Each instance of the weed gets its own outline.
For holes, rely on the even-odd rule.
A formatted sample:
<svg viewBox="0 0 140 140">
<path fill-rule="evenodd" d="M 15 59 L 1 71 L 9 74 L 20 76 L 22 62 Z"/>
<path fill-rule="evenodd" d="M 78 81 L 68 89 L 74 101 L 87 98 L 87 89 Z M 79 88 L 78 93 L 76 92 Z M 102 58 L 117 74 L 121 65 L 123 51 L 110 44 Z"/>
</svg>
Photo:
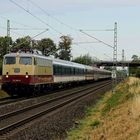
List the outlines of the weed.
<svg viewBox="0 0 140 140">
<path fill-rule="evenodd" d="M 114 107 L 119 104 L 121 97 L 122 99 L 123 94 L 120 90 L 118 93 L 117 91 L 114 95 L 113 93 L 112 96 L 107 100 L 106 105 L 103 109 L 102 111 L 102 115 L 104 115 L 108 112 Z"/>
<path fill-rule="evenodd" d="M 97 120 L 93 120 L 95 121 L 93 122 L 89 125 L 93 128 L 98 127 L 96 126 L 100 125 L 101 122 L 100 121 L 96 119 Z"/>
</svg>

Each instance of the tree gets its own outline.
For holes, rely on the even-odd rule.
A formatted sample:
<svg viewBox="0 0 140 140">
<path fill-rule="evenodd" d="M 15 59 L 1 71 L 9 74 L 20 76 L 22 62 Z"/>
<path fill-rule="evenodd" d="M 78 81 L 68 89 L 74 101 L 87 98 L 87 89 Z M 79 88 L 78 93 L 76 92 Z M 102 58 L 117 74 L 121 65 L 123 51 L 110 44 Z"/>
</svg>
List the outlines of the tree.
<svg viewBox="0 0 140 140">
<path fill-rule="evenodd" d="M 48 38 L 46 38 L 42 39 L 41 41 L 39 41 L 37 49 L 40 49 L 38 50 L 42 51 L 42 53 L 46 56 L 54 55 L 55 56 L 56 55 L 56 51 L 57 51 L 56 45 L 52 39 Z"/>
<path fill-rule="evenodd" d="M 2 60 L 4 55 L 9 52 L 10 48 L 9 47 L 11 46 L 8 46 L 12 44 L 12 39 L 6 36 L 4 37 L 0 37 L 0 74 L 2 74 Z"/>
<path fill-rule="evenodd" d="M 82 55 L 74 59 L 73 62 L 74 62 L 87 65 L 93 65 L 94 61 L 91 56 L 88 55 L 90 54 L 88 54 L 84 55 L 82 57 Z"/>
<path fill-rule="evenodd" d="M 26 37 L 16 39 L 16 40 L 13 44 L 13 48 L 19 49 L 26 48 L 31 48 L 31 37 L 30 36 L 26 36 Z"/>
<path fill-rule="evenodd" d="M 0 37 L 0 59 L 2 59 L 5 54 L 8 53 L 10 48 L 9 47 L 11 46 L 8 46 L 12 44 L 12 39 L 6 36 L 4 37 Z"/>
<path fill-rule="evenodd" d="M 140 61 L 139 57 L 137 55 L 133 55 L 132 57 L 132 61 L 135 62 Z"/>
<path fill-rule="evenodd" d="M 138 67 L 129 67 L 129 71 L 130 75 L 138 77 L 140 77 L 140 68 Z M 136 55 L 133 55 L 132 58 L 132 62 L 140 62 L 140 58 Z"/>
<path fill-rule="evenodd" d="M 59 51 L 57 57 L 61 59 L 70 61 L 71 57 L 71 50 L 72 38 L 68 36 L 62 36 L 60 37 L 61 41 L 59 42 L 58 49 Z"/>
</svg>

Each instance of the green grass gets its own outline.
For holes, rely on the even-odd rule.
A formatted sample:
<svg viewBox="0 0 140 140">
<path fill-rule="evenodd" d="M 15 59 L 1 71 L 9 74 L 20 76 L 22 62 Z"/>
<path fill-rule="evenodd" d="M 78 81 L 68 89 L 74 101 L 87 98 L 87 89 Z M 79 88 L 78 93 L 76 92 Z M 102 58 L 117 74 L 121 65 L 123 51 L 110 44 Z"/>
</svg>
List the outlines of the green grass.
<svg viewBox="0 0 140 140">
<path fill-rule="evenodd" d="M 95 105 L 91 106 L 86 106 L 85 109 L 85 116 L 88 116 L 93 115 L 94 111 L 96 114 L 96 112 L 100 112 L 99 108 L 98 110 L 98 106 L 99 106 L 103 103 L 104 95 L 100 97 L 100 98 Z"/>
<path fill-rule="evenodd" d="M 2 90 L 0 90 L 0 99 L 3 98 L 9 97 L 9 95 L 5 92 Z"/>
<path fill-rule="evenodd" d="M 94 122 L 91 118 L 93 115 L 94 117 L 96 113 L 101 111 L 99 109 L 98 107 L 104 102 L 104 96 L 103 96 L 97 101 L 96 105 L 92 106 L 89 106 L 85 107 L 85 118 L 82 119 L 78 121 L 76 121 L 76 125 L 68 132 L 68 138 L 67 136 L 66 140 L 69 140 L 70 137 L 70 140 L 76 140 L 80 139 L 84 140 L 83 137 L 84 134 L 87 133 L 88 130 L 91 129 L 92 129 L 100 125 L 102 123 L 97 119 L 94 120 Z M 81 134 L 82 136 L 82 137 L 80 136 Z"/>
<path fill-rule="evenodd" d="M 102 115 L 104 115 L 108 112 L 114 107 L 120 103 L 120 99 L 122 98 L 123 94 L 122 92 L 117 92 L 113 94 L 112 94 L 111 98 L 108 99 L 104 108 L 103 107 Z"/>
<path fill-rule="evenodd" d="M 106 102 L 106 104 L 102 111 L 102 114 L 103 116 L 107 114 L 105 113 L 108 113 L 111 109 L 115 107 L 119 104 L 127 100 L 128 100 L 133 97 L 129 92 L 128 89 L 129 91 L 129 85 L 127 84 L 125 85 L 123 85 L 121 89 L 116 90 L 114 94 L 112 94 L 112 95 Z"/>
<path fill-rule="evenodd" d="M 97 126 L 101 124 L 101 123 L 97 118 L 95 121 L 94 119 L 94 123 L 93 121 L 90 125 L 92 128 L 96 128 Z"/>
</svg>

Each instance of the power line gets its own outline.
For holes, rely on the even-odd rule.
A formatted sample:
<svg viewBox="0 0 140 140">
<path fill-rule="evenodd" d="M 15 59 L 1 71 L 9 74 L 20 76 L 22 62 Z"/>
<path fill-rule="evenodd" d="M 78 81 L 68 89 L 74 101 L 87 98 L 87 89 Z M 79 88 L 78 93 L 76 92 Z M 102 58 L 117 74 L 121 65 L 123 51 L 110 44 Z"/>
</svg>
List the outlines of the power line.
<svg viewBox="0 0 140 140">
<path fill-rule="evenodd" d="M 35 38 L 38 36 L 39 36 L 49 30 L 47 30 L 47 29 L 43 31 L 38 34 L 34 35 L 30 40 L 31 40 Z M 25 43 L 27 40 L 25 40 L 25 41 L 21 43 L 16 45 L 15 47 L 17 47 Z"/>
<path fill-rule="evenodd" d="M 9 19 L 11 21 L 15 22 L 17 24 L 21 25 L 25 27 L 31 27 L 33 26 L 26 25 L 22 23 L 16 21 L 12 19 Z M 7 21 L 8 20 L 6 17 L 0 16 L 0 18 L 1 18 Z"/>
<path fill-rule="evenodd" d="M 85 30 L 84 28 L 84 31 L 114 31 L 114 29 L 87 29 Z"/>
<path fill-rule="evenodd" d="M 12 31 L 11 32 L 13 33 L 17 35 L 23 36 L 22 35 L 16 32 Z M 0 26 L 1 29 L 6 30 L 7 30 L 7 28 L 2 26 Z"/>
<path fill-rule="evenodd" d="M 79 30 L 78 30 L 67 24 L 64 23 L 65 23 L 54 17 L 51 15 L 47 11 L 42 8 L 37 4 L 31 0 L 28 1 L 31 3 L 42 11 L 48 16 L 55 20 L 61 24 L 73 30 L 75 30 L 75 31 L 79 31 Z M 114 29 L 105 29 L 105 30 L 86 30 L 86 31 L 114 31 Z M 98 41 L 104 44 L 107 45 L 112 48 L 112 46 L 107 44 L 108 44 L 94 37 L 94 39 L 96 39 Z M 80 44 L 84 44 L 84 42 L 82 43 L 82 42 L 79 42 Z M 74 43 L 77 44 L 77 43 Z M 96 43 L 98 43 L 96 42 Z M 80 31 L 81 32 L 81 31 Z M 93 42 L 94 43 L 94 42 Z M 86 44 L 86 43 L 85 44 Z"/>
<path fill-rule="evenodd" d="M 99 39 L 95 37 L 88 34 L 82 30 L 79 30 L 80 32 L 92 38 L 105 45 L 109 47 L 114 48 L 114 47 L 110 45 Z"/>
<path fill-rule="evenodd" d="M 56 32 L 62 35 L 64 35 L 62 33 L 58 31 L 53 27 L 38 17 L 30 12 L 30 11 L 27 10 L 23 7 L 14 1 L 12 0 L 8 0 L 17 6 L 21 9 L 23 10 L 35 18 L 42 23 L 49 27 Z"/>
<path fill-rule="evenodd" d="M 45 10 L 42 8 L 37 4 L 31 0 L 29 0 L 30 3 L 39 9 L 44 13 L 46 13 L 44 14 L 51 18 L 55 20 L 57 22 L 66 27 L 68 27 L 68 28 L 77 32 L 79 32 L 79 30 L 63 22 L 57 18 L 53 16 Z M 75 44 L 76 44 L 76 43 L 75 42 Z"/>
<path fill-rule="evenodd" d="M 48 16 L 56 21 L 61 24 L 73 30 L 79 31 L 78 30 L 67 24 L 56 18 L 51 15 L 45 10 L 39 6 L 39 5 L 34 2 L 30 0 L 28 1 L 38 8 Z"/>
<path fill-rule="evenodd" d="M 29 0 L 30 2 L 31 3 L 35 6 L 37 7 L 42 11 L 48 16 L 54 19 L 61 24 L 66 26 L 70 28 L 71 29 L 76 30 L 74 31 L 79 31 L 84 34 L 85 34 L 90 37 L 93 38 L 99 42 L 104 44 L 105 45 L 110 46 L 108 47 L 114 48 L 112 46 L 108 44 L 101 40 L 97 39 L 97 38 L 90 35 L 86 33 L 81 30 L 78 30 L 64 23 L 56 18 L 53 17 L 43 9 L 35 3 L 30 0 Z M 42 23 L 46 25 L 52 29 L 56 32 L 62 35 L 64 35 L 62 33 L 58 31 L 52 26 L 47 23 L 43 20 L 32 13 L 28 10 L 27 10 L 23 7 L 14 1 L 12 0 L 8 0 L 13 3 L 20 8 L 32 16 L 38 20 Z M 108 30 L 104 30 L 107 31 L 112 31 L 110 30 L 106 29 Z"/>
<path fill-rule="evenodd" d="M 32 26 L 26 25 L 18 22 L 14 20 L 9 19 L 11 20 L 9 21 L 12 21 L 16 23 L 25 27 L 29 27 L 27 28 L 13 28 L 15 27 L 9 29 L 16 30 L 45 30 L 47 28 L 38 28 L 36 27 L 32 28 Z M 7 21 L 8 19 L 6 17 L 0 16 L 0 18 L 1 18 Z M 5 28 L 6 29 L 5 27 L 1 27 L 1 28 Z"/>
<path fill-rule="evenodd" d="M 17 35 L 23 36 L 23 34 L 18 33 L 14 31 L 9 31 Z"/>
<path fill-rule="evenodd" d="M 46 28 L 11 28 L 9 29 L 16 30 L 42 30 L 46 29 L 47 30 Z"/>
<path fill-rule="evenodd" d="M 71 44 L 89 44 L 96 43 L 100 43 L 98 42 L 74 42 Z"/>
<path fill-rule="evenodd" d="M 33 39 L 42 34 L 46 32 L 47 31 L 49 30 L 47 29 L 45 29 L 45 30 L 34 36 L 31 38 Z"/>
</svg>

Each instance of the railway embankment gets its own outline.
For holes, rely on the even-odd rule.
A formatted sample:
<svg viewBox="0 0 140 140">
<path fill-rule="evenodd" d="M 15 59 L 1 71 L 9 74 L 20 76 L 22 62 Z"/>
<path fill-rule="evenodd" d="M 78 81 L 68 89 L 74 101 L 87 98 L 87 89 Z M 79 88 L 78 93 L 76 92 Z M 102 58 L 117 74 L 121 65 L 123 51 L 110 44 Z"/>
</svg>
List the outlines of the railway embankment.
<svg viewBox="0 0 140 140">
<path fill-rule="evenodd" d="M 88 107 L 86 110 L 86 115 L 84 119 L 80 120 L 79 120 L 75 123 L 76 125 L 68 132 L 68 136 L 65 140 L 139 140 L 140 138 L 140 79 L 130 77 L 121 83 L 116 87 L 116 91 L 114 95 L 112 92 L 109 92 L 102 97 L 94 107 Z"/>
<path fill-rule="evenodd" d="M 2 76 L 0 74 L 0 99 L 3 98 L 9 97 L 9 95 L 7 93 L 2 90 L 1 91 L 2 80 Z"/>
</svg>

